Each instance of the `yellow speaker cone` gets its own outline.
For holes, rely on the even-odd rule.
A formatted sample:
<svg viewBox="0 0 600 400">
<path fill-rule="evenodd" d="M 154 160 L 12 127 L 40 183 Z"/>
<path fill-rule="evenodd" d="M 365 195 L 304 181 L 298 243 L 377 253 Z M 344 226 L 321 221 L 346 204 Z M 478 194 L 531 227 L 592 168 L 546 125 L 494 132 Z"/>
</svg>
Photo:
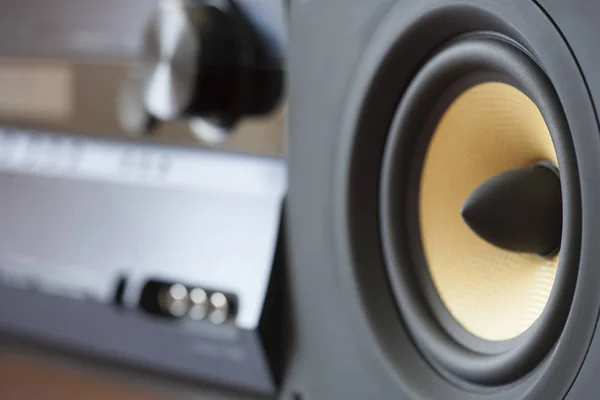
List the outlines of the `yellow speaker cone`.
<svg viewBox="0 0 600 400">
<path fill-rule="evenodd" d="M 505 83 L 488 82 L 476 85 L 462 93 L 448 108 L 437 125 L 425 157 L 419 193 L 419 214 L 423 248 L 431 277 L 442 301 L 450 313 L 463 328 L 479 338 L 491 341 L 505 341 L 521 335 L 538 319 L 545 307 L 554 283 L 559 256 L 549 259 L 532 254 L 516 253 L 496 247 L 480 238 L 466 225 L 461 216 L 461 207 L 469 195 L 483 182 L 508 170 L 527 167 L 537 162 L 548 161 L 557 164 L 557 158 L 548 128 L 537 106 L 521 91 Z"/>
</svg>

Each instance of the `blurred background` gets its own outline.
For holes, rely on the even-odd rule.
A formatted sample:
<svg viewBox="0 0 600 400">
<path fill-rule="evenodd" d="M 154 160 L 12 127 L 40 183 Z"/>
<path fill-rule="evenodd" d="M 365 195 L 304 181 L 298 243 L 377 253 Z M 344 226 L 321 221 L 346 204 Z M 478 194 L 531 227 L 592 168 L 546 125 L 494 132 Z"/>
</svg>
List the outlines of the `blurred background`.
<svg viewBox="0 0 600 400">
<path fill-rule="evenodd" d="M 289 339 L 285 310 L 281 221 L 287 186 L 285 156 L 285 51 L 287 36 L 286 6 L 284 0 L 0 0 L 0 399 L 251 399 L 272 398 L 277 391 L 285 361 L 285 341 Z"/>
</svg>

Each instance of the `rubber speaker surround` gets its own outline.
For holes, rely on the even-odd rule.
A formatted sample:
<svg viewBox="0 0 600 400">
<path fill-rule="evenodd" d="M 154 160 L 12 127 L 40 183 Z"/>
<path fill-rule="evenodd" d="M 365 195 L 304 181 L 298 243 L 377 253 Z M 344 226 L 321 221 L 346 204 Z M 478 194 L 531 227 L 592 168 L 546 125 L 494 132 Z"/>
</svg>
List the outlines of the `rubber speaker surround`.
<svg viewBox="0 0 600 400">
<path fill-rule="evenodd" d="M 476 34 L 455 39 L 429 59 L 414 78 L 404 95 L 394 119 L 386 147 L 382 170 L 381 209 L 382 243 L 392 287 L 404 320 L 414 340 L 428 358 L 444 370 L 470 382 L 485 385 L 506 383 L 519 379 L 531 371 L 551 350 L 561 333 L 569 311 L 578 269 L 580 221 L 578 217 L 579 194 L 576 190 L 577 175 L 576 162 L 564 113 L 551 84 L 542 69 L 526 51 L 506 37 L 487 34 Z M 534 101 L 541 113 L 551 134 L 561 170 L 561 185 L 563 197 L 563 229 L 560 261 L 553 289 L 544 310 L 531 327 L 525 332 L 513 339 L 504 341 L 489 341 L 477 337 L 455 323 L 434 287 L 425 258 L 421 233 L 419 203 L 421 175 L 426 151 L 441 118 L 458 96 L 484 82 L 496 82 L 508 84 L 518 89 Z"/>
</svg>

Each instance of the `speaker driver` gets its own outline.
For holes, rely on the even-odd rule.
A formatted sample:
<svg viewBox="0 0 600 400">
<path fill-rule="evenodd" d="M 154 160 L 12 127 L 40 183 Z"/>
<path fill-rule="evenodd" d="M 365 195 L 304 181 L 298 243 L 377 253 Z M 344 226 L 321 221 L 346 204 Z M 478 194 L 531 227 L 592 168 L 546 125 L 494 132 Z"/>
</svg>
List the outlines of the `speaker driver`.
<svg viewBox="0 0 600 400">
<path fill-rule="evenodd" d="M 479 385 L 505 384 L 521 378 L 532 370 L 551 352 L 563 329 L 571 303 L 578 269 L 579 208 L 576 161 L 566 119 L 551 82 L 530 53 L 507 37 L 479 32 L 455 39 L 436 52 L 413 78 L 399 105 L 386 146 L 383 163 L 380 208 L 383 246 L 387 269 L 398 307 L 413 339 L 430 361 L 444 374 Z"/>
<path fill-rule="evenodd" d="M 559 165 L 549 131 L 539 110 L 533 101 L 516 87 L 500 82 L 484 82 L 471 87 L 458 96 L 443 115 L 431 139 L 423 165 L 420 184 L 419 209 L 421 239 L 429 273 L 441 300 L 454 319 L 472 335 L 487 341 L 504 341 L 516 338 L 532 327 L 544 310 L 554 283 L 559 261 L 559 255 L 547 256 L 531 252 L 511 251 L 489 242 L 475 232 L 466 222 L 461 212 L 470 195 L 484 183 L 505 172 L 530 167 L 541 162 Z M 490 204 L 496 198 L 503 197 L 502 193 L 493 195 L 480 213 L 490 213 L 490 229 L 498 229 L 515 238 L 519 232 L 510 232 L 510 218 L 529 219 L 531 214 L 514 209 L 520 204 L 513 205 L 506 216 L 498 215 L 503 204 Z M 557 202 L 555 198 L 541 198 L 538 204 L 531 204 L 533 211 Z M 504 191 L 527 191 L 512 181 Z M 553 207 L 555 214 L 547 217 L 562 219 L 561 209 Z M 556 246 L 552 244 L 540 253 L 552 252 Z M 521 193 L 506 193 L 505 198 L 517 197 Z M 559 203 L 561 193 L 557 183 Z"/>
</svg>

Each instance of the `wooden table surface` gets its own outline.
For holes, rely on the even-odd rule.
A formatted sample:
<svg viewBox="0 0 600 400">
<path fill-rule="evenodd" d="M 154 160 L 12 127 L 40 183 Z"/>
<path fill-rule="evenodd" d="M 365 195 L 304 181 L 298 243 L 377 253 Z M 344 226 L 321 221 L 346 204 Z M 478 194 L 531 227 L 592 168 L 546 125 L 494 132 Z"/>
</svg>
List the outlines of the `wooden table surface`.
<svg viewBox="0 0 600 400">
<path fill-rule="evenodd" d="M 100 364 L 95 361 L 76 358 L 45 349 L 19 345 L 12 342 L 5 343 L 0 340 L 0 400 L 184 400 L 264 400 L 266 399 L 239 393 L 229 392 L 222 389 L 181 382 L 168 378 L 128 369 L 113 365 Z"/>
<path fill-rule="evenodd" d="M 44 363 L 11 355 L 0 358 L 0 399 L 5 400 L 103 400 L 109 399 L 138 400 L 167 400 L 163 396 L 154 394 L 147 390 L 129 387 L 74 371 L 69 371 L 62 368 L 54 368 Z"/>
</svg>

